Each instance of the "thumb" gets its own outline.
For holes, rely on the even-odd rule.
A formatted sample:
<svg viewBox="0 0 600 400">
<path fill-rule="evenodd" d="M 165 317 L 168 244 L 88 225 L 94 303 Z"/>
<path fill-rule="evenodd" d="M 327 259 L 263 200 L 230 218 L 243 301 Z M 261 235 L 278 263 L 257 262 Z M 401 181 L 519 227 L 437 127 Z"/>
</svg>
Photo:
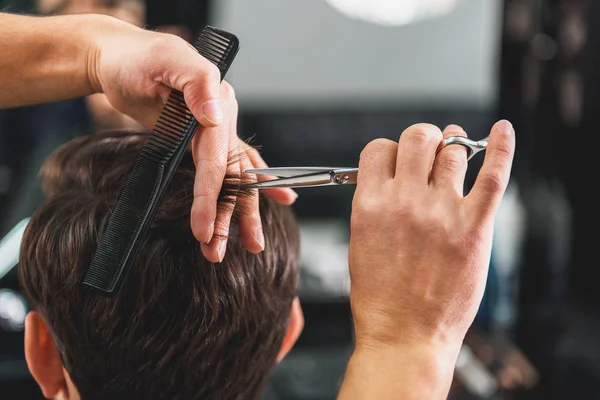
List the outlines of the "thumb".
<svg viewBox="0 0 600 400">
<path fill-rule="evenodd" d="M 211 62 L 198 53 L 191 45 L 180 38 L 173 36 L 173 42 L 162 52 L 157 65 L 158 72 L 157 76 L 161 77 L 162 83 L 171 88 L 181 91 L 184 95 L 185 102 L 192 113 L 201 125 L 208 127 L 217 126 L 222 122 L 224 117 L 220 99 L 220 86 L 221 78 L 219 69 Z"/>
</svg>

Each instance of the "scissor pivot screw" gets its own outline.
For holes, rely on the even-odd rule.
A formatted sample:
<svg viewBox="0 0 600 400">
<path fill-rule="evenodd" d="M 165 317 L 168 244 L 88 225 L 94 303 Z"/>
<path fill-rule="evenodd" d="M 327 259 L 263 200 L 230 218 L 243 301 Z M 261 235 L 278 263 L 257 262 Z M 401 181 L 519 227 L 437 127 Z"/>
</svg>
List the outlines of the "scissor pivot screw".
<svg viewBox="0 0 600 400">
<path fill-rule="evenodd" d="M 349 180 L 349 176 L 347 175 L 336 175 L 335 178 L 335 183 L 340 184 L 344 184 L 348 182 Z"/>
</svg>

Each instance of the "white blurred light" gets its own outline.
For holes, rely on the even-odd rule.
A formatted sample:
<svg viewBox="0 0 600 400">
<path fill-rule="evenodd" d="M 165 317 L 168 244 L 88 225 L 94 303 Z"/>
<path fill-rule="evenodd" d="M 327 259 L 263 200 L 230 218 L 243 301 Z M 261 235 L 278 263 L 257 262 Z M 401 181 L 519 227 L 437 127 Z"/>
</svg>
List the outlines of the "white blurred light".
<svg viewBox="0 0 600 400">
<path fill-rule="evenodd" d="M 25 301 L 18 293 L 8 289 L 2 289 L 0 292 L 0 326 L 11 331 L 20 331 L 23 329 L 27 312 Z"/>
<path fill-rule="evenodd" d="M 16 266 L 18 262 L 21 243 L 22 238 L 30 218 L 25 218 L 16 225 L 0 242 L 0 279 Z"/>
<path fill-rule="evenodd" d="M 312 288 L 322 295 L 349 296 L 350 280 L 348 268 L 348 240 L 345 226 L 338 221 L 332 220 L 322 220 L 320 221 L 304 221 L 300 223 L 301 252 L 300 256 L 302 265 L 310 274 L 318 279 L 318 287 Z"/>
<path fill-rule="evenodd" d="M 332 7 L 348 17 L 386 26 L 392 26 L 405 25 L 425 19 L 436 17 L 452 12 L 454 9 L 458 0 L 326 0 Z"/>
</svg>

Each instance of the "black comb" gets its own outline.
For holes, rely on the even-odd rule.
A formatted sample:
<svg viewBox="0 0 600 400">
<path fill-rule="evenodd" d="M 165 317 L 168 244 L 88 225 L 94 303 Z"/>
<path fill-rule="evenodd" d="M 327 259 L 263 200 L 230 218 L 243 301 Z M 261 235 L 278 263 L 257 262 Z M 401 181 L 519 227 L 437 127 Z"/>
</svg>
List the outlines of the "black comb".
<svg viewBox="0 0 600 400">
<path fill-rule="evenodd" d="M 84 278 L 83 284 L 109 294 L 117 293 L 124 281 L 167 187 L 199 124 L 185 104 L 183 93 L 173 89 L 169 98 L 126 183 L 106 228 L 90 266 Z M 234 60 L 239 48 L 239 39 L 230 33 L 207 25 L 194 46 L 199 53 L 218 66 L 222 80 Z"/>
</svg>

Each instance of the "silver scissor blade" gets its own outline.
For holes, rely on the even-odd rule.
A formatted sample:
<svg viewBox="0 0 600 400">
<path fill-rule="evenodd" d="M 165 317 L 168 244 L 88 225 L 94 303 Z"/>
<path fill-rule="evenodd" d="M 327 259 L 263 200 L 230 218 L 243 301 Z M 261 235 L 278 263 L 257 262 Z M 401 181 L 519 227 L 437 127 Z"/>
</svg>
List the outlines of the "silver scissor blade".
<svg viewBox="0 0 600 400">
<path fill-rule="evenodd" d="M 332 174 L 329 172 L 322 172 L 324 173 L 309 174 L 285 178 L 269 180 L 255 183 L 246 184 L 243 188 L 258 188 L 256 189 L 273 188 L 306 187 L 332 185 Z"/>
<path fill-rule="evenodd" d="M 260 175 L 266 175 L 275 176 L 283 178 L 288 178 L 310 174 L 329 172 L 339 169 L 334 167 L 274 167 L 270 168 L 265 168 L 247 169 L 242 172 L 251 174 Z"/>
</svg>

